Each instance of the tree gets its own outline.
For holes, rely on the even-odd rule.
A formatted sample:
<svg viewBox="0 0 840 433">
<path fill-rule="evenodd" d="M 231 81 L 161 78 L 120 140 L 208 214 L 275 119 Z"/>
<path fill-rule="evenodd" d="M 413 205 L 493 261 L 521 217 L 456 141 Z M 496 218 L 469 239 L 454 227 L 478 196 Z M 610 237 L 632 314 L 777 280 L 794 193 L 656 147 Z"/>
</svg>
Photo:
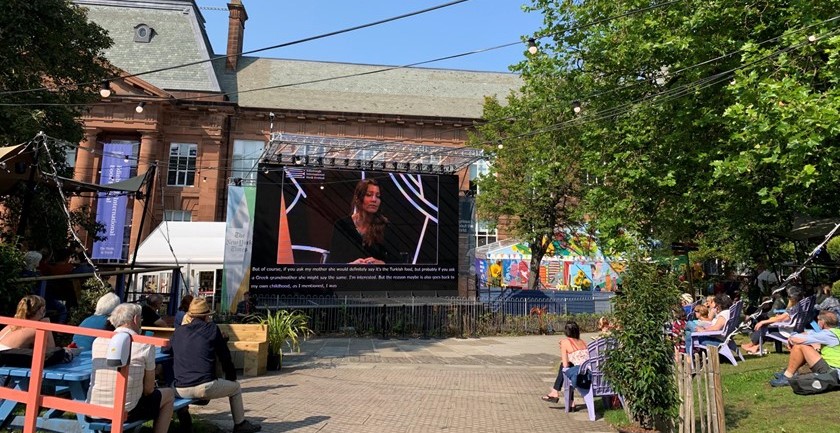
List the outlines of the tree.
<svg viewBox="0 0 840 433">
<path fill-rule="evenodd" d="M 838 48 L 836 11 L 840 9 L 840 1 L 832 0 L 815 5 L 808 1 L 771 2 L 752 0 L 686 0 L 653 4 L 643 0 L 602 0 L 574 1 L 534 0 L 529 10 L 544 14 L 544 27 L 537 32 L 541 51 L 513 68 L 521 72 L 525 83 L 519 99 L 513 99 L 505 114 L 546 119 L 529 127 L 528 143 L 559 142 L 562 147 L 574 145 L 577 177 L 588 175 L 598 181 L 579 184 L 576 215 L 587 214 L 603 239 L 628 231 L 640 239 L 653 238 L 665 243 L 702 239 L 710 245 L 731 245 L 729 251 L 743 259 L 772 253 L 779 246 L 778 235 L 788 232 L 795 215 L 836 216 L 840 210 L 840 198 L 831 193 L 838 180 L 838 114 Z M 528 173 L 531 168 L 524 155 L 514 155 L 520 145 L 517 124 L 529 120 L 519 117 L 506 126 L 505 151 L 495 155 L 494 170 L 511 164 Z M 569 107 L 578 100 L 583 110 L 576 118 L 557 116 L 559 107 Z M 496 108 L 489 102 L 487 121 L 492 124 Z M 513 220 L 524 210 L 509 207 Z M 531 191 L 550 195 L 552 189 Z M 549 162 L 558 154 L 546 153 Z M 543 146 L 532 151 L 551 151 Z"/>
<path fill-rule="evenodd" d="M 586 181 L 579 159 L 583 152 L 581 141 L 572 128 L 556 129 L 551 126 L 559 120 L 569 120 L 574 114 L 571 107 L 557 105 L 556 93 L 568 93 L 570 89 L 560 81 L 549 78 L 540 84 L 550 87 L 554 93 L 532 92 L 530 87 L 523 88 L 521 93 L 508 96 L 505 106 L 493 97 L 487 100 L 484 110 L 485 123 L 477 127 L 475 134 L 470 137 L 470 145 L 481 148 L 490 156 L 491 174 L 478 178 L 477 210 L 479 218 L 496 222 L 502 221 L 502 225 L 530 246 L 531 256 L 528 288 L 539 288 L 539 273 L 541 261 L 555 237 L 565 229 L 574 232 L 582 226 L 582 217 L 577 210 L 582 186 Z M 538 71 L 549 74 L 553 69 L 552 59 L 541 56 L 533 56 L 533 86 L 539 78 Z"/>
<path fill-rule="evenodd" d="M 101 53 L 113 43 L 103 29 L 87 20 L 85 11 L 66 0 L 6 0 L 0 10 L 0 87 L 0 144 L 17 144 L 33 139 L 39 132 L 71 142 L 79 142 L 82 137 L 82 129 L 78 119 L 85 105 L 98 100 L 98 88 L 102 79 L 114 74 Z M 33 248 L 48 246 L 54 249 L 66 247 L 68 242 L 66 216 L 59 205 L 61 198 L 56 189 L 40 184 L 31 196 L 30 228 L 37 228 L 24 234 Z M 0 200 L 7 211 L 2 214 L 3 228 L 7 239 L 13 239 L 27 190 L 23 186 Z M 65 146 L 54 143 L 48 148 L 60 174 L 68 177 L 73 175 L 65 162 Z M 82 225 L 91 233 L 97 233 L 97 227 L 86 208 L 71 214 L 72 223 Z M 52 172 L 42 151 L 38 163 L 43 171 Z"/>
</svg>

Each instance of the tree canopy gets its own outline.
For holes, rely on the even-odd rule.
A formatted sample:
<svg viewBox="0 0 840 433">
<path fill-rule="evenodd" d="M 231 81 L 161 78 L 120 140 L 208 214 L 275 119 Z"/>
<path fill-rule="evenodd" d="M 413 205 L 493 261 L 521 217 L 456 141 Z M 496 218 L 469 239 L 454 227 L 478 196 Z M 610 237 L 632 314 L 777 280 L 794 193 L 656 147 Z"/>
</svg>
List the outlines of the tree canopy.
<svg viewBox="0 0 840 433">
<path fill-rule="evenodd" d="M 97 91 L 100 81 L 112 75 L 101 53 L 113 43 L 103 29 L 87 20 L 85 11 L 66 0 L 4 0 L 0 13 L 0 85 L 0 144 L 17 144 L 32 138 L 40 131 L 75 143 L 82 139 L 82 132 L 78 119 L 84 105 L 96 101 L 99 97 Z M 45 91 L 25 91 L 45 87 L 49 89 Z"/>
<path fill-rule="evenodd" d="M 0 126 L 0 145 L 18 144 L 32 139 L 40 132 L 74 143 L 82 139 L 82 128 L 79 120 L 85 105 L 97 101 L 100 81 L 114 74 L 101 53 L 113 43 L 101 27 L 88 21 L 84 10 L 65 0 L 5 0 L 0 11 Z M 22 187 L 3 198 L 2 231 L 7 239 L 14 239 L 24 202 L 29 206 L 29 232 L 25 234 L 31 248 L 48 247 L 55 250 L 68 247 L 67 217 L 60 205 L 62 199 L 55 189 L 39 186 L 30 194 Z M 95 236 L 102 227 L 94 222 L 86 209 L 70 213 L 72 224 L 82 226 Z M 70 175 L 65 159 L 65 149 L 61 146 L 51 146 L 49 150 L 59 172 L 66 177 Z M 41 151 L 39 164 L 47 173 L 52 172 L 45 154 Z"/>
<path fill-rule="evenodd" d="M 840 176 L 834 168 L 838 163 L 838 60 L 840 45 L 840 1 L 684 0 L 652 2 L 639 0 L 589 0 L 585 1 L 535 0 L 527 9 L 544 15 L 544 26 L 535 34 L 540 50 L 512 68 L 522 74 L 525 86 L 503 106 L 493 100 L 485 106 L 488 126 L 481 128 L 474 142 L 487 144 L 500 139 L 505 151 L 492 154 L 492 163 L 499 176 L 489 175 L 480 184 L 479 212 L 488 215 L 507 212 L 514 218 L 528 219 L 535 216 L 533 207 L 518 209 L 502 206 L 501 189 L 482 186 L 501 182 L 504 168 L 512 163 L 523 175 L 555 164 L 566 165 L 574 159 L 579 189 L 576 215 L 587 215 L 604 239 L 625 239 L 620 233 L 636 233 L 635 239 L 658 239 L 663 242 L 701 240 L 733 258 L 746 259 L 769 253 L 797 216 L 837 216 L 840 206 L 837 194 L 832 193 Z M 581 112 L 570 119 L 568 114 L 578 104 Z M 546 142 L 544 149 L 533 149 L 533 142 Z M 554 191 L 550 187 L 542 191 L 548 198 Z M 514 178 L 508 187 L 522 183 Z"/>
</svg>

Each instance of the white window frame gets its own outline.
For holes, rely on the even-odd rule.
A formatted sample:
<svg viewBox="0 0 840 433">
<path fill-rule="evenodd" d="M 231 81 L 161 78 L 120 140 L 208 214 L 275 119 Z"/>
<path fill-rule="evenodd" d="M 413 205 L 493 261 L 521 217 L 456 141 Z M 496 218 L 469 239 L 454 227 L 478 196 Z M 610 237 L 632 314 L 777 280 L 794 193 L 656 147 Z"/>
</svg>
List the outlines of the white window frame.
<svg viewBox="0 0 840 433">
<path fill-rule="evenodd" d="M 173 142 L 170 145 L 168 174 L 167 177 L 167 185 L 179 187 L 195 187 L 197 155 L 197 144 L 193 143 L 177 143 Z M 171 180 L 174 174 L 174 182 Z"/>
<path fill-rule="evenodd" d="M 256 181 L 257 171 L 256 166 L 265 148 L 265 142 L 258 140 L 246 140 L 236 139 L 234 142 L 231 166 L 231 177 L 246 180 Z"/>
<path fill-rule="evenodd" d="M 164 220 L 174 222 L 188 222 L 192 221 L 192 212 L 184 210 L 164 210 Z"/>
</svg>

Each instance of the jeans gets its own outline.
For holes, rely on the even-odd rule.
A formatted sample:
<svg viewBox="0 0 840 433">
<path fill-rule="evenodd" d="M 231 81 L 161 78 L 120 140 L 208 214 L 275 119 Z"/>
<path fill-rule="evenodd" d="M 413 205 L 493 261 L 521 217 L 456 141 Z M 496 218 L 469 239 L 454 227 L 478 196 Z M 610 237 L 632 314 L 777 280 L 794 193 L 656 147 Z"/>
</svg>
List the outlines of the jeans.
<svg viewBox="0 0 840 433">
<path fill-rule="evenodd" d="M 240 384 L 235 381 L 231 381 L 223 379 L 218 379 L 214 381 L 190 387 L 176 387 L 175 390 L 179 397 L 186 398 L 204 399 L 206 400 L 224 397 L 228 397 L 229 399 L 234 424 L 238 424 L 244 421 L 244 408 Z"/>
<path fill-rule="evenodd" d="M 564 380 L 564 376 L 570 380 L 570 385 L 576 388 L 577 384 L 577 378 L 580 366 L 576 366 L 572 366 L 567 368 L 561 368 L 558 374 L 554 384 L 553 389 L 560 391 L 562 387 Z"/>
</svg>

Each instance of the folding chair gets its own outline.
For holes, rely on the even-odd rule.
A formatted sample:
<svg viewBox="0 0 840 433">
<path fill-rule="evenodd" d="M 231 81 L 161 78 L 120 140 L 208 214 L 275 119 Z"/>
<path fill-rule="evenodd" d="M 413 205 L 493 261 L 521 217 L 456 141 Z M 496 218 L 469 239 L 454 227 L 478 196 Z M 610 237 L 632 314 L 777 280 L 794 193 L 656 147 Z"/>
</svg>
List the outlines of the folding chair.
<svg viewBox="0 0 840 433">
<path fill-rule="evenodd" d="M 815 296 L 809 296 L 798 302 L 789 312 L 790 320 L 783 322 L 779 322 L 768 325 L 766 331 L 759 334 L 759 355 L 765 355 L 763 345 L 765 337 L 773 340 L 776 353 L 782 353 L 783 343 L 787 342 L 788 336 L 783 334 L 782 328 L 790 329 L 790 334 L 803 332 L 807 323 L 807 318 L 812 315 L 815 304 Z"/>
<path fill-rule="evenodd" d="M 591 383 L 588 388 L 572 387 L 568 378 L 564 379 L 562 392 L 565 402 L 565 412 L 569 413 L 575 388 L 580 393 L 583 398 L 587 408 L 590 421 L 595 421 L 594 401 L 595 397 L 603 397 L 604 407 L 609 407 L 609 397 L 617 396 L 624 406 L 624 399 L 614 391 L 606 380 L 602 369 L 606 359 L 606 351 L 615 348 L 616 342 L 614 338 L 601 338 L 589 343 L 587 347 L 589 352 L 589 359 L 580 365 L 579 374 L 589 372 L 591 376 Z"/>
</svg>

